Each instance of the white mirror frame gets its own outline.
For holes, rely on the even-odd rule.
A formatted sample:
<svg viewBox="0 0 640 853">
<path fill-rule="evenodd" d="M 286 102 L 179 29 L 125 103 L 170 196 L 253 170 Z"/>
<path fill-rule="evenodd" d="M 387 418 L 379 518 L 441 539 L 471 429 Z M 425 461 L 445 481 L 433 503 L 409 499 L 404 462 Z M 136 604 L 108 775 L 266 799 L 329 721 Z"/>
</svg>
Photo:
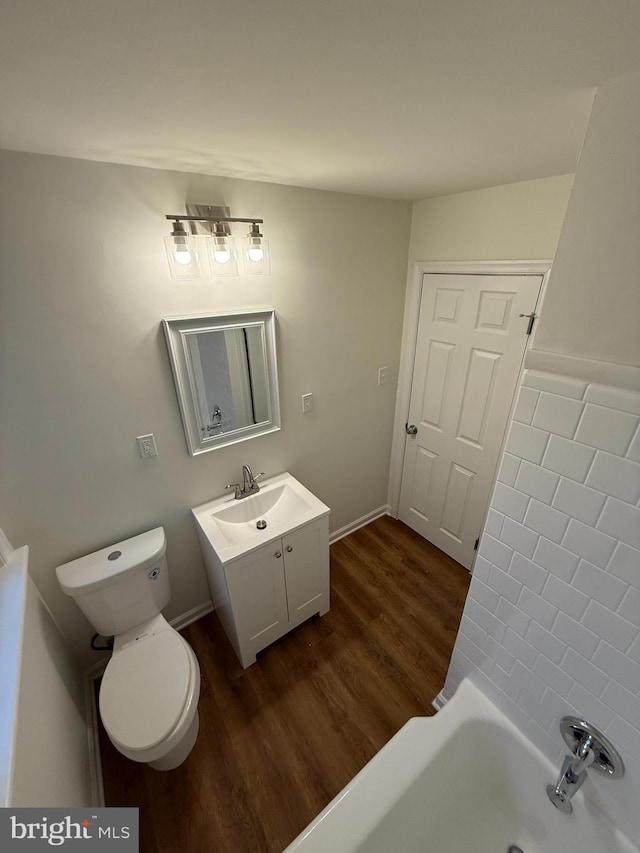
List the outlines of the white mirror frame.
<svg viewBox="0 0 640 853">
<path fill-rule="evenodd" d="M 189 453 L 193 456 L 273 432 L 280 429 L 280 416 L 275 333 L 275 311 L 270 308 L 240 312 L 226 312 L 218 314 L 203 314 L 166 318 L 162 321 Z M 234 429 L 222 434 L 203 436 L 198 411 L 195 374 L 188 346 L 188 337 L 199 332 L 221 331 L 258 325 L 262 330 L 267 383 L 268 419 L 259 423 Z"/>
</svg>

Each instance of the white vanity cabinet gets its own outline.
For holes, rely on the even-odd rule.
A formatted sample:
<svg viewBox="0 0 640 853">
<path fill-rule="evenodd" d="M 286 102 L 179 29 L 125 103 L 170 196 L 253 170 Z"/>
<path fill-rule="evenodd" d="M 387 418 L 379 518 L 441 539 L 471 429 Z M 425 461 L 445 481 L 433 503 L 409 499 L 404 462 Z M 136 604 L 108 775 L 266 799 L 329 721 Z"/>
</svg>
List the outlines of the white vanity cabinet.
<svg viewBox="0 0 640 853">
<path fill-rule="evenodd" d="M 314 614 L 324 615 L 329 609 L 329 562 L 328 521 L 326 518 L 307 525 L 248 554 L 222 566 L 229 599 L 228 608 L 216 608 L 222 622 L 243 666 L 246 667 L 255 662 L 257 653 Z"/>
<path fill-rule="evenodd" d="M 329 529 L 329 508 L 287 473 L 264 482 L 257 494 L 238 501 L 225 497 L 193 509 L 214 607 L 231 643 L 245 668 L 255 662 L 257 653 L 314 614 L 324 615 L 330 607 Z"/>
<path fill-rule="evenodd" d="M 226 495 L 192 509 L 204 559 L 214 608 L 243 666 L 254 664 L 258 652 L 316 613 L 324 615 L 329 609 L 329 507 L 289 474 L 283 473 L 264 481 L 256 493 L 238 500 Z"/>
</svg>

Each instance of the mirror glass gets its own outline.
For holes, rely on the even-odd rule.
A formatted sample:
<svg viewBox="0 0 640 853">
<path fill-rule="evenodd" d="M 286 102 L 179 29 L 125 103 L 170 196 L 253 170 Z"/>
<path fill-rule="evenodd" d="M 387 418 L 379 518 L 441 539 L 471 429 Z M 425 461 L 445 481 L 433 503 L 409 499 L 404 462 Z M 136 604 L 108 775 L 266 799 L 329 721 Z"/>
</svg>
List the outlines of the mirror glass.
<svg viewBox="0 0 640 853">
<path fill-rule="evenodd" d="M 203 315 L 163 319 L 163 323 L 189 452 L 193 455 L 280 429 L 275 341 L 275 313 L 272 309 L 239 314 Z"/>
</svg>

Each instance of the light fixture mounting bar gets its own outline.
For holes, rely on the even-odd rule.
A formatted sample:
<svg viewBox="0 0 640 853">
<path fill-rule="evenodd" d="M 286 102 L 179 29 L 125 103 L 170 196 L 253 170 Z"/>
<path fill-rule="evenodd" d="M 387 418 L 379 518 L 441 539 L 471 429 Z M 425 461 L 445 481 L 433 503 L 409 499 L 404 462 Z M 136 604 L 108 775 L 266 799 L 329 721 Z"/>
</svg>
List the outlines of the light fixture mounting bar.
<svg viewBox="0 0 640 853">
<path fill-rule="evenodd" d="M 255 224 L 263 224 L 264 220 L 260 218 L 242 218 L 218 216 L 204 217 L 206 216 L 175 215 L 166 215 L 166 219 L 173 221 L 184 221 L 219 222 L 241 222 Z"/>
</svg>

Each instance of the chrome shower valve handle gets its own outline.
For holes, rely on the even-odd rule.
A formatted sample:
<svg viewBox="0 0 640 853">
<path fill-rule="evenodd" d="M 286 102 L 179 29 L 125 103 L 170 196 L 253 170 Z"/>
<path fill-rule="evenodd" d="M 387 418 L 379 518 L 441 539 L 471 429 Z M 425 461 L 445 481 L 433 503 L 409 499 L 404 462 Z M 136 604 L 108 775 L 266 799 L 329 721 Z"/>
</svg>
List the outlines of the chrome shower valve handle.
<svg viewBox="0 0 640 853">
<path fill-rule="evenodd" d="M 547 794 L 554 806 L 566 814 L 571 814 L 573 810 L 571 800 L 587 778 L 587 770 L 591 768 L 610 777 L 621 777 L 624 773 L 624 764 L 618 752 L 604 735 L 592 725 L 576 717 L 569 716 L 561 718 L 560 732 L 573 753 L 565 757 L 556 785 L 548 785 L 546 789 Z"/>
</svg>

